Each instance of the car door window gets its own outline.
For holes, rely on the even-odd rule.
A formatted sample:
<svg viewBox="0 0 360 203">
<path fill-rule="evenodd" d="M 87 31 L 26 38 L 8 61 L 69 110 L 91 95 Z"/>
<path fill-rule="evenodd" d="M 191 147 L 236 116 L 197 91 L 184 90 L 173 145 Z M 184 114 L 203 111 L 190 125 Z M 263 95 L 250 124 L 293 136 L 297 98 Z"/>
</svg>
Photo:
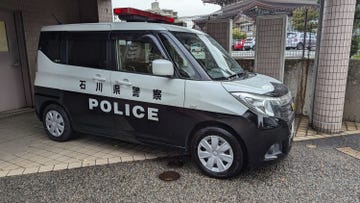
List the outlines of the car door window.
<svg viewBox="0 0 360 203">
<path fill-rule="evenodd" d="M 164 46 L 171 58 L 175 64 L 176 68 L 178 69 L 179 73 L 182 78 L 197 79 L 197 74 L 191 64 L 185 56 L 175 48 L 173 44 L 171 43 L 167 37 L 162 34 L 159 35 L 159 36 Z"/>
<path fill-rule="evenodd" d="M 101 69 L 112 69 L 111 65 L 107 59 L 107 43 L 108 33 L 86 32 L 80 32 L 78 33 L 72 33 L 68 35 L 68 64 L 76 66 L 87 67 Z"/>
<path fill-rule="evenodd" d="M 147 74 L 152 74 L 152 61 L 165 58 L 156 44 L 154 40 L 154 36 L 148 34 L 134 33 L 132 34 L 121 34 L 117 35 L 115 42 L 116 42 L 116 50 L 117 70 L 122 71 Z"/>
</svg>

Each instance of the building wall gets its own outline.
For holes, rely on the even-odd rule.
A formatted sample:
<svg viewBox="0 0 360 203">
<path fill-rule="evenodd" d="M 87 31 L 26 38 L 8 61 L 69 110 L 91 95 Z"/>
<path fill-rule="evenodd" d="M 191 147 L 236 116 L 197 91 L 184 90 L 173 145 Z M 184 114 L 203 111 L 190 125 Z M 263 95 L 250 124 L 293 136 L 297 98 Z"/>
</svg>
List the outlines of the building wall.
<svg viewBox="0 0 360 203">
<path fill-rule="evenodd" d="M 345 100 L 344 111 L 344 120 L 355 121 L 360 122 L 360 69 L 360 60 L 352 59 L 354 60 L 350 60 L 349 71 L 348 77 L 347 80 L 347 84 Z"/>
<path fill-rule="evenodd" d="M 111 0 L 97 0 L 98 16 L 98 22 L 111 22 L 113 21 L 112 8 Z"/>
<path fill-rule="evenodd" d="M 64 24 L 79 23 L 86 22 L 84 23 L 97 22 L 112 22 L 112 13 L 111 0 L 33 0 L 0 0 L 0 10 L 21 11 L 23 24 L 25 41 L 30 77 L 30 82 L 32 85 L 35 78 L 35 64 L 39 38 L 41 27 L 49 25 L 54 25 L 58 24 L 57 20 Z"/>
<path fill-rule="evenodd" d="M 35 75 L 35 63 L 39 37 L 41 26 L 58 24 L 56 18 L 63 23 L 76 23 L 80 21 L 78 1 L 68 0 L 49 0 L 45 1 L 41 0 L 2 0 L 0 3 L 0 9 L 3 9 L 15 11 L 21 11 L 22 15 L 24 34 L 25 39 L 29 70 L 31 84 L 33 84 L 34 79 Z"/>
</svg>

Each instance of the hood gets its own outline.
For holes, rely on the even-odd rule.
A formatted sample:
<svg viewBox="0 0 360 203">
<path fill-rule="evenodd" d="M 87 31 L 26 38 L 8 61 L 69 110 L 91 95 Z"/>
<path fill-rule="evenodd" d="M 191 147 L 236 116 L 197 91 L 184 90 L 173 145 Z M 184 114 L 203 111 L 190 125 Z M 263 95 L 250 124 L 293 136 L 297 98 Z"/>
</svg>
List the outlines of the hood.
<svg viewBox="0 0 360 203">
<path fill-rule="evenodd" d="M 250 73 L 248 78 L 241 79 L 237 79 L 230 81 L 226 81 L 222 82 L 223 87 L 229 92 L 247 92 L 259 94 L 270 94 L 276 90 L 274 84 L 284 86 L 281 82 L 271 77 L 259 74 L 254 74 Z"/>
</svg>

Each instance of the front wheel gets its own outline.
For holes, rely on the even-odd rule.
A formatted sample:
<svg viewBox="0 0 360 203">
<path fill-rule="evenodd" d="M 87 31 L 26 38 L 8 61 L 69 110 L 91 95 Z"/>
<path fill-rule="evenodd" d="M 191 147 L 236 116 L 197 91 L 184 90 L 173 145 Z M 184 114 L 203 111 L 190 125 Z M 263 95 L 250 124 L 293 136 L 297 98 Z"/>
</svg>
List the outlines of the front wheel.
<svg viewBox="0 0 360 203">
<path fill-rule="evenodd" d="M 235 176 L 239 174 L 242 168 L 243 164 L 243 153 L 242 148 L 239 142 L 232 134 L 225 130 L 221 128 L 215 127 L 208 127 L 203 129 L 202 129 L 196 133 L 192 145 L 192 155 L 196 163 L 203 173 L 211 177 L 218 178 L 229 178 Z"/>
</svg>

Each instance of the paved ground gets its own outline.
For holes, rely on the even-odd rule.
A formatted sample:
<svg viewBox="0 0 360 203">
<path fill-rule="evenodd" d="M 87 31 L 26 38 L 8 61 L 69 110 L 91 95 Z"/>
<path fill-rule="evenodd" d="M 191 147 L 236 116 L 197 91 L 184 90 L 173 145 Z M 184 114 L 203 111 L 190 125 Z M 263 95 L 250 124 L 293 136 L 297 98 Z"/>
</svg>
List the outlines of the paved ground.
<svg viewBox="0 0 360 203">
<path fill-rule="evenodd" d="M 147 147 L 123 142 L 117 140 L 94 136 L 83 135 L 78 138 L 63 143 L 50 140 L 45 133 L 42 125 L 33 112 L 29 112 L 16 116 L 0 119 L 0 177 L 6 176 L 17 175 L 40 172 L 75 168 L 87 166 L 108 164 L 129 161 L 150 159 L 167 156 L 169 153 L 173 155 L 177 153 L 164 148 Z"/>
<path fill-rule="evenodd" d="M 180 153 L 175 151 L 156 147 L 148 147 L 126 143 L 117 140 L 100 137 L 84 135 L 76 139 L 63 143 L 56 142 L 48 139 L 42 125 L 38 120 L 33 111 L 14 116 L 6 117 L 0 117 L 0 177 L 59 170 L 76 168 L 97 165 L 103 165 L 115 163 L 158 158 L 160 157 L 173 156 Z M 312 139 L 351 134 L 360 133 L 360 123 L 344 122 L 344 133 L 336 135 L 318 134 L 309 127 L 307 117 L 297 118 L 295 141 Z"/>
<path fill-rule="evenodd" d="M 336 150 L 336 148 L 349 147 L 354 150 L 360 151 L 360 135 L 355 135 L 294 143 L 293 149 L 287 158 L 276 164 L 243 172 L 239 177 L 229 180 L 221 180 L 213 179 L 203 176 L 192 162 L 185 159 L 184 167 L 172 169 L 166 165 L 171 158 L 151 160 L 128 163 L 121 163 L 103 166 L 96 166 L 76 169 L 42 173 L 0 178 L 0 201 L 9 202 L 136 202 L 203 202 L 211 201 L 228 202 L 344 202 L 360 202 L 360 160 Z M 175 170 L 181 174 L 181 178 L 173 182 L 164 182 L 158 179 L 157 175 L 166 170 Z"/>
</svg>

